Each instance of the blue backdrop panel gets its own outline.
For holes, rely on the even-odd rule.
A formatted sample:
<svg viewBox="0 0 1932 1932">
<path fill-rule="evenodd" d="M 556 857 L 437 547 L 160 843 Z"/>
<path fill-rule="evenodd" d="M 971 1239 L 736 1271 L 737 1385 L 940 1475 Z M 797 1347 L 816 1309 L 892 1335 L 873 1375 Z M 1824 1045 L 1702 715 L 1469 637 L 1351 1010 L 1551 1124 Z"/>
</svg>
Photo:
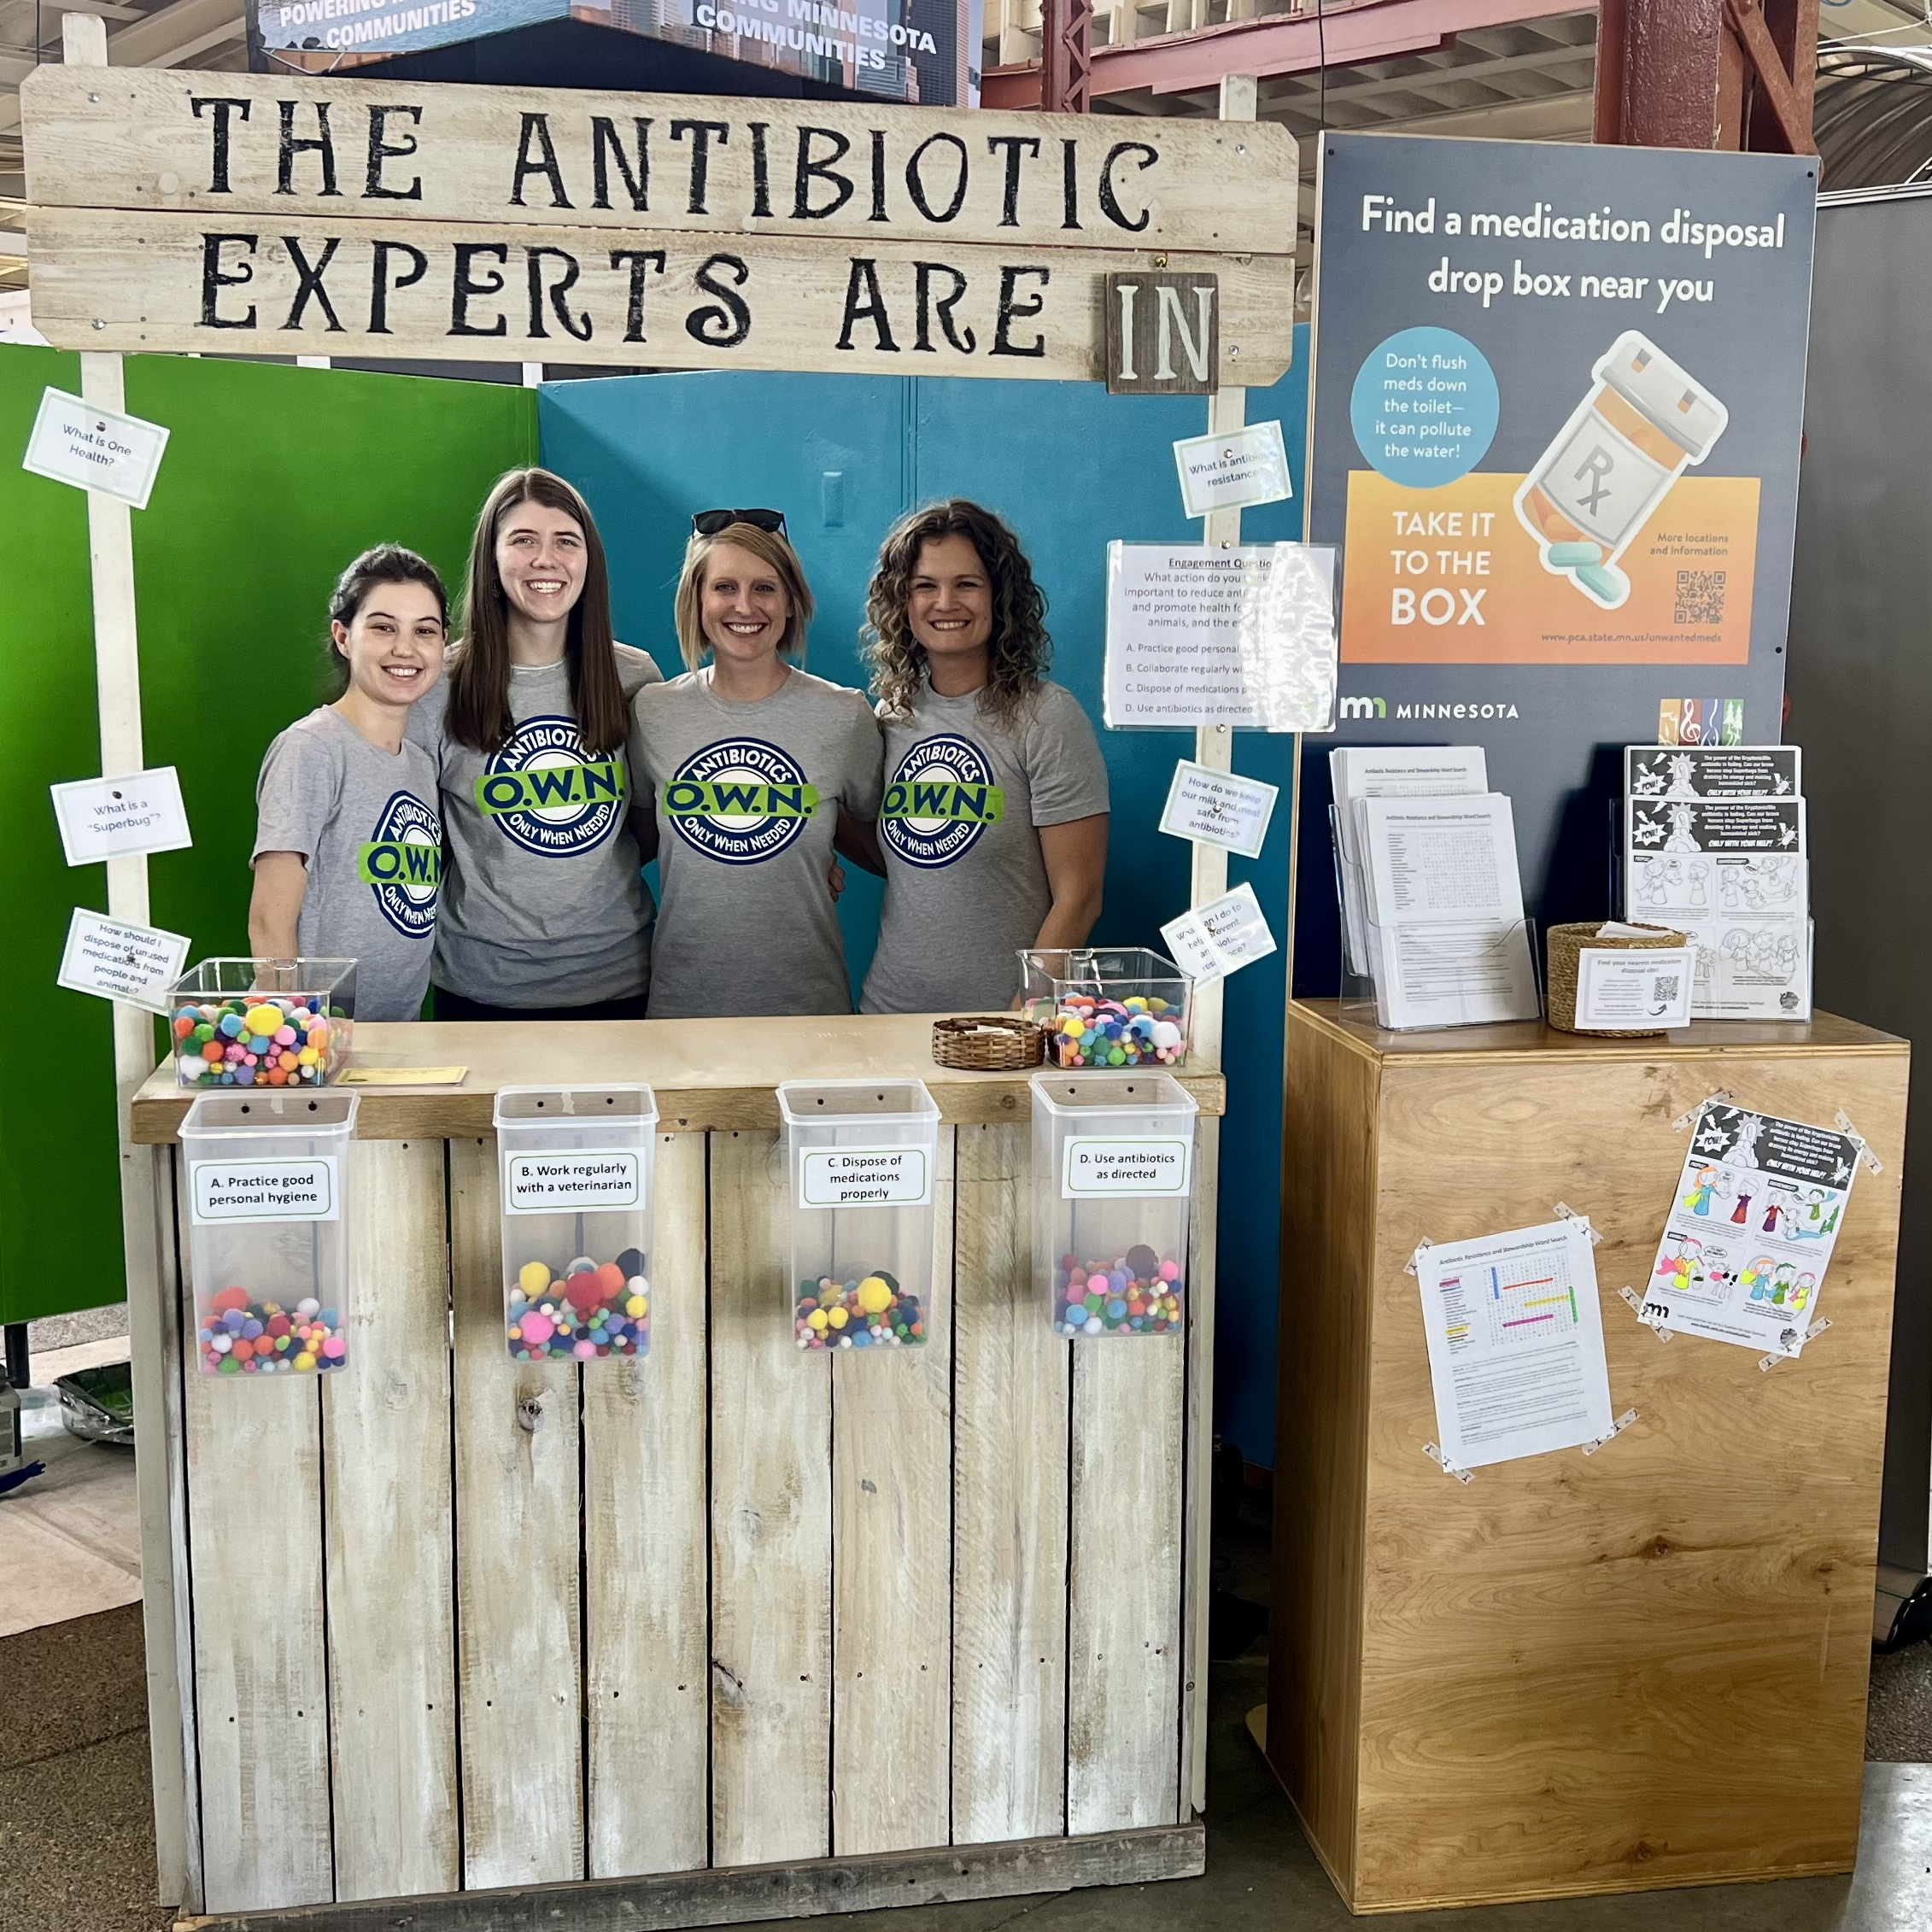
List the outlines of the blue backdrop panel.
<svg viewBox="0 0 1932 1932">
<path fill-rule="evenodd" d="M 1182 517 L 1171 443 L 1205 429 L 1203 399 L 1111 398 L 1097 384 L 706 372 L 546 384 L 540 401 L 541 460 L 584 490 L 609 548 L 618 635 L 652 652 L 668 676 L 681 670 L 670 608 L 693 511 L 712 506 L 782 508 L 817 600 L 807 665 L 821 676 L 863 686 L 858 641 L 864 594 L 880 536 L 902 508 L 937 496 L 969 495 L 1000 511 L 1021 533 L 1048 599 L 1056 678 L 1076 694 L 1098 728 L 1111 781 L 1113 824 L 1100 940 L 1159 946 L 1158 927 L 1186 906 L 1190 850 L 1156 828 L 1175 758 L 1192 754 L 1191 732 L 1105 730 L 1101 725 L 1106 542 L 1199 540 L 1200 525 Z M 1279 1225 L 1284 969 L 1279 954 L 1229 981 L 1225 1018 L 1230 1104 L 1222 1145 L 1216 1413 L 1218 1427 L 1257 1463 L 1273 1461 L 1273 1351 Z M 1259 862 L 1232 861 L 1231 881 L 1250 880 L 1278 936 L 1285 930 L 1291 738 L 1238 733 L 1236 769 L 1283 787 L 1283 802 Z M 1298 536 L 1305 415 L 1304 331 L 1297 331 L 1297 366 L 1272 392 L 1250 392 L 1250 420 L 1279 417 L 1291 456 L 1297 500 L 1248 512 L 1243 529 L 1251 542 Z M 879 883 L 850 868 L 840 912 L 855 987 L 870 960 L 879 906 Z"/>
</svg>

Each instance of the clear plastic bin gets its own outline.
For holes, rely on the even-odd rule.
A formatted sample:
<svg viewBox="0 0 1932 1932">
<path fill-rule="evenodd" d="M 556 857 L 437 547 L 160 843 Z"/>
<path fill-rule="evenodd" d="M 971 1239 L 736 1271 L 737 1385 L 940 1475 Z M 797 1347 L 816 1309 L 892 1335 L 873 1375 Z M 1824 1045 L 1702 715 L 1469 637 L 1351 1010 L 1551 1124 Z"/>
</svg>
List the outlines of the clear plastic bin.
<svg viewBox="0 0 1932 1932">
<path fill-rule="evenodd" d="M 320 1086 L 335 1079 L 348 1063 L 352 1045 L 355 971 L 354 960 L 216 958 L 202 961 L 168 990 L 170 1021 L 179 1086 L 187 1088 Z"/>
<path fill-rule="evenodd" d="M 1178 1333 L 1183 1326 L 1197 1102 L 1171 1076 L 1159 1072 L 1088 1074 L 1042 1073 L 1032 1077 L 1034 1267 L 1057 1332 L 1068 1337 Z"/>
<path fill-rule="evenodd" d="M 1145 948 L 1098 949 L 1032 950 L 1021 951 L 1022 1004 L 1026 1016 L 1049 1029 L 1045 1057 L 1053 1065 L 1070 1069 L 1185 1064 L 1188 1052 L 1191 983 L 1174 962 Z"/>
<path fill-rule="evenodd" d="M 204 1093 L 193 1103 L 181 1128 L 184 1180 L 188 1190 L 198 1359 L 203 1373 L 235 1377 L 335 1372 L 348 1367 L 349 1150 L 360 1097 L 353 1093 L 271 1092 Z"/>
<path fill-rule="evenodd" d="M 499 1150 L 506 1346 L 518 1361 L 618 1360 L 648 1354 L 650 1342 L 652 1204 L 658 1111 L 647 1085 L 614 1085 L 592 1088 L 511 1087 L 499 1090 L 493 1115 Z"/>
<path fill-rule="evenodd" d="M 886 1081 L 782 1082 L 777 1091 L 787 1139 L 792 1202 L 791 1310 L 798 1347 L 806 1352 L 919 1347 L 928 1340 L 934 1216 L 933 1193 L 940 1112 L 922 1082 Z"/>
</svg>

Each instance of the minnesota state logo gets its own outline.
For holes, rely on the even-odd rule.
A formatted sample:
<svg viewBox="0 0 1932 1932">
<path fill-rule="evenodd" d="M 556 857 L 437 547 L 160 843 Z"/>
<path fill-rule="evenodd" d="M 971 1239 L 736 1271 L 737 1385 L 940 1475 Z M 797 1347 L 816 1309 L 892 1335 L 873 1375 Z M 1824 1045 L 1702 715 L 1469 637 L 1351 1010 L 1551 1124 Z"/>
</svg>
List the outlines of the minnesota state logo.
<svg viewBox="0 0 1932 1932">
<path fill-rule="evenodd" d="M 920 741 L 908 750 L 887 787 L 881 807 L 879 834 L 885 844 L 904 862 L 923 868 L 939 868 L 955 863 L 973 849 L 988 828 L 1004 817 L 1004 789 L 993 782 L 993 769 L 978 746 L 961 736 L 940 734 Z"/>
<path fill-rule="evenodd" d="M 821 801 L 817 790 L 806 782 L 803 769 L 782 748 L 752 738 L 732 738 L 709 745 L 688 758 L 663 787 L 660 802 L 679 837 L 693 849 L 723 864 L 743 864 L 764 862 L 783 852 L 798 838 Z"/>
<path fill-rule="evenodd" d="M 621 754 L 594 759 L 586 753 L 575 719 L 565 716 L 534 716 L 523 720 L 474 782 L 473 792 L 479 808 L 513 844 L 540 856 L 572 857 L 591 852 L 614 834 L 623 818 L 626 766 Z"/>
<path fill-rule="evenodd" d="M 372 889 L 378 906 L 392 927 L 407 939 L 427 939 L 433 932 L 440 883 L 442 829 L 437 812 L 411 793 L 399 790 L 388 800 L 370 840 L 358 847 L 358 878 Z"/>
</svg>

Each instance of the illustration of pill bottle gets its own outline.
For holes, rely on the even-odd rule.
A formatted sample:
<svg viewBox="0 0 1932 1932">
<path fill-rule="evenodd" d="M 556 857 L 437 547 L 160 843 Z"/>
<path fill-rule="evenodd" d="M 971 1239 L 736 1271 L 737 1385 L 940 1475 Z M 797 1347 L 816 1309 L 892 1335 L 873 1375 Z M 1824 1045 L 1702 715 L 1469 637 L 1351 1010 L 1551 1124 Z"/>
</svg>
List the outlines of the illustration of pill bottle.
<svg viewBox="0 0 1932 1932">
<path fill-rule="evenodd" d="M 1640 531 L 1687 465 L 1702 463 L 1729 422 L 1727 407 L 1637 331 L 1621 334 L 1593 369 L 1594 385 L 1534 465 L 1513 500 L 1517 517 L 1537 542 L 1544 568 L 1570 579 L 1593 601 L 1607 610 L 1619 607 L 1630 596 L 1630 582 L 1614 561 Z"/>
</svg>

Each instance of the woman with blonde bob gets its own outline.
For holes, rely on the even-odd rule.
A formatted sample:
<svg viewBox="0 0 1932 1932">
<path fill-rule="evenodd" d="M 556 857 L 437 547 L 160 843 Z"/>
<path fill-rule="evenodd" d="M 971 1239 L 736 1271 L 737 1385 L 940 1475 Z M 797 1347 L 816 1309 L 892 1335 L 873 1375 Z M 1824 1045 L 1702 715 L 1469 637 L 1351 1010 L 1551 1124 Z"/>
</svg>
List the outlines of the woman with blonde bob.
<svg viewBox="0 0 1932 1932">
<path fill-rule="evenodd" d="M 437 759 L 448 852 L 432 974 L 439 1019 L 591 1019 L 641 1017 L 650 969 L 651 899 L 643 884 L 624 753 L 631 696 L 662 676 L 647 653 L 613 641 L 605 553 L 587 504 L 568 483 L 542 468 L 522 468 L 501 477 L 480 510 L 471 548 L 460 641 L 451 648 L 446 677 L 412 711 L 409 733 Z"/>
<path fill-rule="evenodd" d="M 775 510 L 714 510 L 696 516 L 673 606 L 685 674 L 637 693 L 631 705 L 630 765 L 655 808 L 652 831 L 663 887 L 648 1010 L 650 1018 L 851 1012 L 851 991 L 830 881 L 834 848 L 868 864 L 869 826 L 879 805 L 881 749 L 878 728 L 864 698 L 786 661 L 802 658 L 814 603 L 800 563 Z"/>
<path fill-rule="evenodd" d="M 861 1003 L 864 1012 L 946 1012 L 1010 1006 L 1020 982 L 1019 951 L 1082 946 L 1099 913 L 1109 826 L 1107 774 L 1092 725 L 1073 694 L 1045 677 L 1051 655 L 1045 600 L 1015 533 L 992 511 L 957 498 L 930 505 L 904 516 L 884 538 L 867 600 L 868 652 L 886 744 L 886 779 L 877 829 L 887 885 L 879 939 Z"/>
</svg>

